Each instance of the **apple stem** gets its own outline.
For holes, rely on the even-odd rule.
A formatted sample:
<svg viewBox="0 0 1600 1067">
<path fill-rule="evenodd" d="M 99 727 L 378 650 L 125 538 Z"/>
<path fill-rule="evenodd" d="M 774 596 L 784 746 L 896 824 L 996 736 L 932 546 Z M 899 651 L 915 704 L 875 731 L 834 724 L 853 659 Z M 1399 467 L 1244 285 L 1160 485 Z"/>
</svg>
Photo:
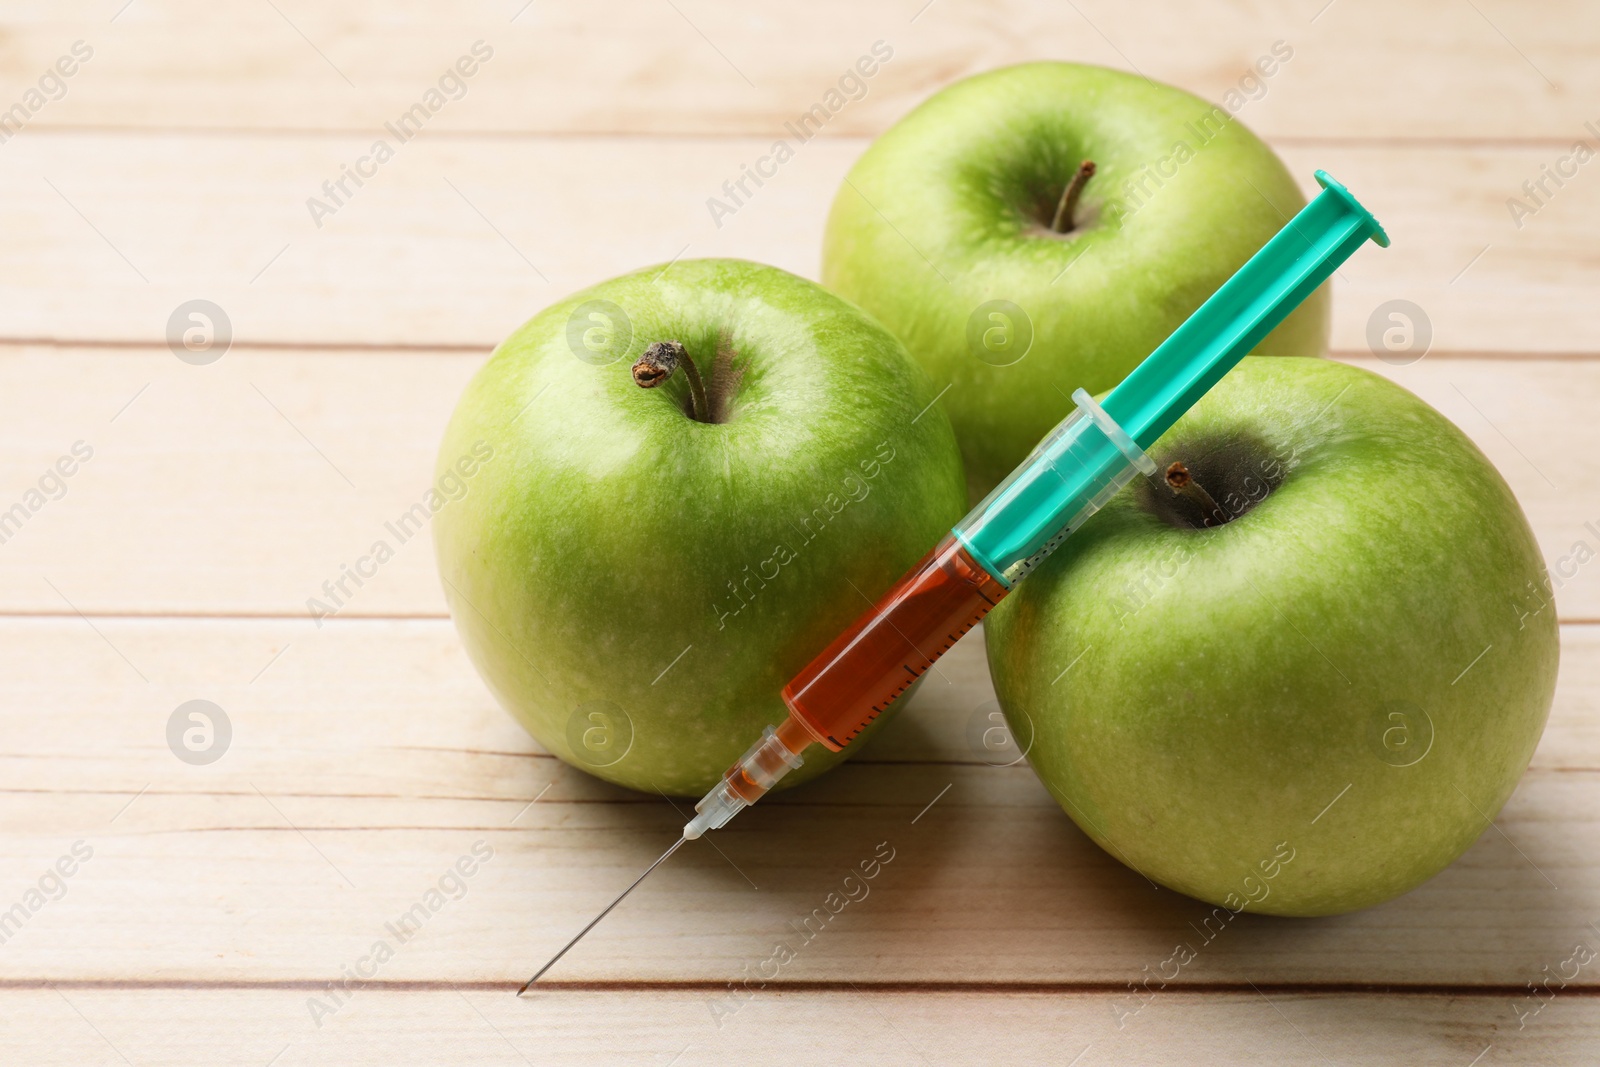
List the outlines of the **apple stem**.
<svg viewBox="0 0 1600 1067">
<path fill-rule="evenodd" d="M 1053 232 L 1065 234 L 1075 228 L 1074 213 L 1083 189 L 1087 182 L 1096 172 L 1096 164 L 1088 159 L 1080 163 L 1079 167 L 1065 188 L 1060 198 L 1050 227 Z"/>
<path fill-rule="evenodd" d="M 653 388 L 668 380 L 680 365 L 688 378 L 691 398 L 691 417 L 697 421 L 709 421 L 709 407 L 703 381 L 693 360 L 679 340 L 657 341 L 648 346 L 641 357 L 632 367 L 632 378 L 642 388 Z"/>
<path fill-rule="evenodd" d="M 1165 480 L 1174 493 L 1190 499 L 1201 508 L 1205 523 L 1209 526 L 1214 521 L 1216 525 L 1225 524 L 1230 518 L 1193 476 L 1181 461 L 1175 461 L 1166 469 Z"/>
</svg>

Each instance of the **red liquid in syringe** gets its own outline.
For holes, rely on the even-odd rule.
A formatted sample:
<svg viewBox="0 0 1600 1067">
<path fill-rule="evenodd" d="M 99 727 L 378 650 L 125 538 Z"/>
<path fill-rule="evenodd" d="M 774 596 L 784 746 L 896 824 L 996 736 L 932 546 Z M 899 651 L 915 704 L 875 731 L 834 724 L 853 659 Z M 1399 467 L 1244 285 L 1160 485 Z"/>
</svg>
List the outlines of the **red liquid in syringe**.
<svg viewBox="0 0 1600 1067">
<path fill-rule="evenodd" d="M 969 555 L 954 537 L 947 535 L 928 555 L 784 687 L 783 696 L 793 717 L 800 720 L 822 744 L 838 752 L 996 605 L 1010 590 Z"/>
</svg>

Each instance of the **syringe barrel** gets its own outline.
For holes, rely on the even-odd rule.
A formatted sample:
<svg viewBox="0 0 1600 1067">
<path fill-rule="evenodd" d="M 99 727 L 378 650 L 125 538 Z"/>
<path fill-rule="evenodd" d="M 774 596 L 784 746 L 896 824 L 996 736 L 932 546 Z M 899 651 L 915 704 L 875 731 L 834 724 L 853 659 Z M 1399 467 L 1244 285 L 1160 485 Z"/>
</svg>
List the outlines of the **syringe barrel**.
<svg viewBox="0 0 1600 1067">
<path fill-rule="evenodd" d="M 817 740 L 835 752 L 843 748 L 936 660 L 988 613 L 1008 591 L 1007 586 L 981 566 L 952 535 L 947 535 L 929 554 L 835 640 L 788 684 L 782 693 L 793 717 L 801 721 Z"/>
<path fill-rule="evenodd" d="M 1139 473 L 1153 475 L 1156 465 L 1129 435 L 1081 388 L 1072 393 L 1077 409 L 1042 439 L 1029 456 L 951 531 L 973 559 L 1008 588 L 1014 586 Z"/>
</svg>

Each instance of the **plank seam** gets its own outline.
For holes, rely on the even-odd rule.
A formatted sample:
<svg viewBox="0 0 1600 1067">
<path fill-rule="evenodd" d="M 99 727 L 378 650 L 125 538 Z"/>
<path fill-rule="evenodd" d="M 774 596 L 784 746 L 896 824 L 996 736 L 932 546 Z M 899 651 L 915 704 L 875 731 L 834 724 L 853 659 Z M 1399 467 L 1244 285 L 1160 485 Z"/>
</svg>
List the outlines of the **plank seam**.
<svg viewBox="0 0 1600 1067">
<path fill-rule="evenodd" d="M 487 343 L 453 342 L 269 341 L 250 341 L 234 340 L 230 352 L 331 352 L 357 354 L 425 354 L 489 356 L 497 345 Z M 86 349 L 156 354 L 166 353 L 170 347 L 165 340 L 101 338 L 66 338 L 31 336 L 9 337 L 0 335 L 0 349 L 15 348 Z M 1589 351 L 1483 350 L 1441 350 L 1430 350 L 1426 358 L 1436 361 L 1600 362 L 1600 349 Z M 1376 361 L 1377 357 L 1370 351 L 1359 349 L 1332 349 L 1327 356 L 1337 360 Z"/>
<path fill-rule="evenodd" d="M 272 621 L 305 622 L 309 619 L 303 612 L 274 612 L 174 610 L 143 612 L 122 610 L 112 611 L 95 609 L 79 612 L 51 609 L 0 609 L 0 621 L 11 619 L 92 619 L 136 622 L 165 620 L 182 621 Z M 338 616 L 323 620 L 324 625 L 342 625 L 375 622 L 448 622 L 452 618 L 447 612 L 425 613 L 342 613 Z M 1600 625 L 1600 617 L 1557 617 L 1559 626 L 1587 627 Z"/>
<path fill-rule="evenodd" d="M 323 139 L 367 138 L 373 134 L 376 126 L 310 128 L 286 126 L 124 125 L 47 122 L 28 125 L 29 136 L 206 137 L 248 139 L 318 138 Z M 724 143 L 734 141 L 770 139 L 774 126 L 765 123 L 747 128 L 696 130 L 581 129 L 429 128 L 430 140 L 557 141 L 639 140 Z M 1483 137 L 1466 135 L 1422 136 L 1408 134 L 1391 136 L 1286 134 L 1261 136 L 1270 145 L 1302 148 L 1405 149 L 1566 149 L 1572 144 L 1571 136 Z M 844 144 L 871 142 L 886 131 L 887 127 L 873 131 L 821 131 L 810 140 Z"/>
<path fill-rule="evenodd" d="M 484 356 L 490 355 L 496 346 L 491 344 L 459 342 L 402 342 L 292 341 L 236 341 L 230 344 L 229 351 L 234 353 L 251 351 L 274 352 L 320 351 L 381 354 L 400 353 L 414 353 L 452 355 L 466 354 Z M 171 350 L 169 344 L 163 340 L 100 338 L 0 337 L 0 348 L 17 348 L 90 349 L 158 354 Z"/>
<path fill-rule="evenodd" d="M 760 993 L 817 993 L 901 995 L 1025 994 L 1101 996 L 1127 996 L 1129 984 L 1125 981 L 907 980 L 779 980 L 764 984 Z M 1218 981 L 1173 983 L 1160 990 L 1151 990 L 1152 996 L 1210 996 L 1236 994 L 1328 996 L 1388 995 L 1431 997 L 1524 997 L 1528 991 L 1526 983 L 1426 983 Z M 53 979 L 41 977 L 0 978 L 0 990 L 145 990 L 176 991 L 241 990 L 324 991 L 327 979 Z M 555 980 L 539 983 L 533 997 L 577 993 L 697 992 L 726 993 L 730 983 L 726 980 L 672 979 L 618 979 L 610 980 Z M 409 979 L 350 983 L 350 990 L 393 993 L 470 991 L 516 993 L 520 981 Z M 1564 985 L 1562 996 L 1600 997 L 1600 983 Z"/>
</svg>

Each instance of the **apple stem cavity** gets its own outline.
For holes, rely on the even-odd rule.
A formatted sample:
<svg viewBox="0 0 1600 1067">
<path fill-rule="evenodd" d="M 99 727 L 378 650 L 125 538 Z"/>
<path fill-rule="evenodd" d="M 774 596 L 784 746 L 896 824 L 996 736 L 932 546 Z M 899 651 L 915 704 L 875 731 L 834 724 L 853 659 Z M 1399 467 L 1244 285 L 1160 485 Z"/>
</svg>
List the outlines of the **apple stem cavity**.
<svg viewBox="0 0 1600 1067">
<path fill-rule="evenodd" d="M 1186 497 L 1197 505 L 1201 510 L 1206 526 L 1226 524 L 1230 517 L 1192 475 L 1186 466 L 1180 461 L 1174 461 L 1165 471 L 1165 481 L 1174 494 Z"/>
<path fill-rule="evenodd" d="M 1096 164 L 1090 160 L 1083 160 L 1063 191 L 1056 208 L 1050 227 L 1054 233 L 1069 233 L 1075 228 L 1074 215 L 1078 201 L 1087 182 L 1096 173 Z"/>
<path fill-rule="evenodd" d="M 710 410 L 704 385 L 697 367 L 681 342 L 673 340 L 655 342 L 648 346 L 640 358 L 632 367 L 632 378 L 642 388 L 654 388 L 668 380 L 681 365 L 688 380 L 691 400 L 691 418 L 703 422 L 710 421 Z"/>
</svg>

